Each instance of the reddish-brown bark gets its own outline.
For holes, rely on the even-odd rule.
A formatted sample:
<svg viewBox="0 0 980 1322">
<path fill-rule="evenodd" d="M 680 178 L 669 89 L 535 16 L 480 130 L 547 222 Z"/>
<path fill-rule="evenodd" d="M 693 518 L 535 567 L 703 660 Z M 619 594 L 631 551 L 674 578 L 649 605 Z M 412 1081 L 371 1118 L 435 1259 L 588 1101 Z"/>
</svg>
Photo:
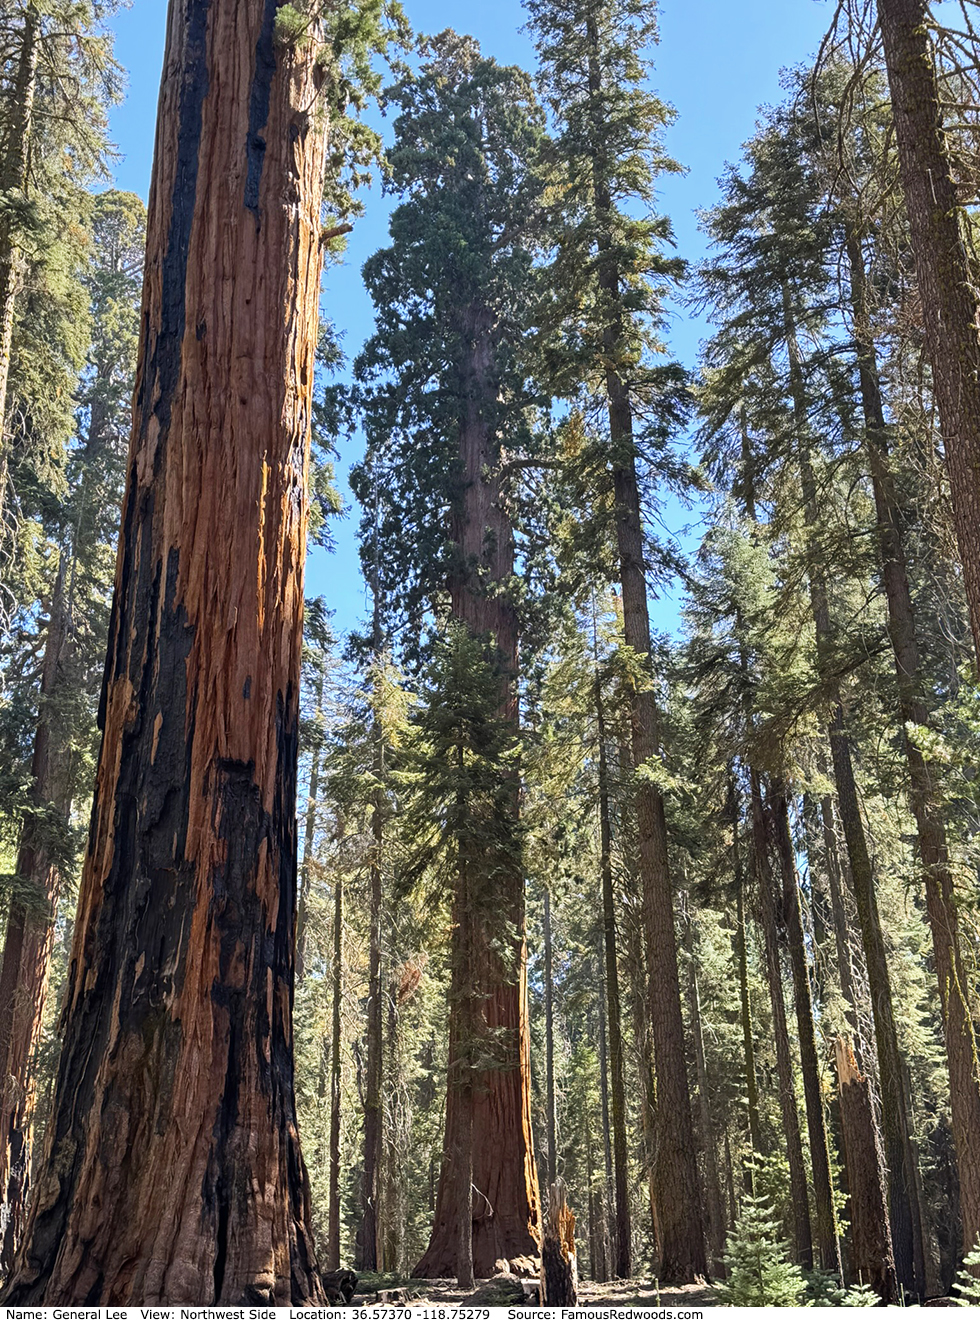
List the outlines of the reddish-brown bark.
<svg viewBox="0 0 980 1322">
<path fill-rule="evenodd" d="M 5 1303 L 296 1303 L 323 1299 L 310 1234 L 309 1197 L 296 1126 L 292 1069 L 292 975 L 296 866 L 295 796 L 308 450 L 321 254 L 319 216 L 326 130 L 316 106 L 315 41 L 293 50 L 276 45 L 274 0 L 171 0 L 148 217 L 146 269 L 133 429 L 100 718 L 103 736 L 67 986 L 63 1050 L 34 1202 Z"/>
<path fill-rule="evenodd" d="M 660 1278 L 664 1283 L 683 1283 L 702 1278 L 707 1268 L 696 1149 L 687 1068 L 674 913 L 674 899 L 663 797 L 650 774 L 661 755 L 659 719 L 653 684 L 646 564 L 630 387 L 618 366 L 623 362 L 629 311 L 614 236 L 614 213 L 601 112 L 604 97 L 599 15 L 592 11 L 586 17 L 592 156 L 593 205 L 597 224 L 597 282 L 604 315 L 598 359 L 603 373 L 609 426 L 609 465 L 615 503 L 615 534 L 621 581 L 624 640 L 649 673 L 633 691 L 631 717 L 632 769 L 641 773 L 636 779 L 634 801 L 648 971 L 648 1005 L 656 1065 L 657 1116 L 651 1184 Z"/>
<path fill-rule="evenodd" d="M 461 1210 L 468 1201 L 459 1168 L 472 1158 L 472 1252 L 475 1277 L 492 1277 L 497 1259 L 537 1254 L 540 1229 L 539 1196 L 531 1127 L 530 1052 L 523 874 L 512 859 L 483 859 L 461 866 L 454 915 L 453 944 L 465 943 L 471 953 L 463 970 L 456 958 L 450 1008 L 450 1073 L 443 1154 L 432 1235 L 427 1250 L 412 1274 L 421 1277 L 456 1276 L 459 1263 Z M 450 585 L 452 615 L 476 637 L 492 638 L 501 678 L 500 719 L 517 732 L 518 629 L 516 612 L 505 590 L 514 568 L 514 535 L 499 477 L 499 446 L 486 417 L 495 398 L 492 314 L 476 304 L 461 315 L 462 336 L 469 348 L 462 366 L 464 410 L 460 419 L 459 453 L 463 493 L 453 512 L 453 537 L 459 561 Z M 453 1085 L 453 1071 L 471 1033 L 498 1054 L 499 1068 L 481 1069 Z M 482 871 L 493 890 L 494 905 L 488 905 L 477 878 L 462 875 Z M 510 959 L 502 959 L 497 947 L 502 939 L 511 945 Z M 518 812 L 518 785 L 514 779 L 512 799 L 515 826 Z M 463 890 L 480 895 L 480 903 L 463 903 Z"/>
<path fill-rule="evenodd" d="M 876 1290 L 884 1304 L 892 1304 L 898 1292 L 889 1221 L 884 1159 L 878 1133 L 870 1082 L 860 1071 L 849 1042 L 841 1036 L 835 1044 L 841 1107 L 841 1120 L 849 1197 L 851 1275 Z"/>
</svg>

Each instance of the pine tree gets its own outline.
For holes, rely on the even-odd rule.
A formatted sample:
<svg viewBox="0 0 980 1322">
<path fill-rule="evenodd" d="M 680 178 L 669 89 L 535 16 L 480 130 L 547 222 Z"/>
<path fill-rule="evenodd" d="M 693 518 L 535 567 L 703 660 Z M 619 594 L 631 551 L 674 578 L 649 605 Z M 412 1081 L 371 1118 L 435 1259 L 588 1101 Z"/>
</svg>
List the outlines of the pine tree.
<svg viewBox="0 0 980 1322">
<path fill-rule="evenodd" d="M 401 108 L 390 158 L 394 183 L 406 196 L 391 218 L 392 246 L 369 260 L 364 273 L 377 309 L 377 329 L 356 369 L 370 388 L 363 393 L 370 459 L 360 480 L 365 503 L 370 500 L 378 461 L 389 481 L 383 508 L 369 507 L 368 557 L 378 538 L 377 591 L 397 591 L 417 639 L 422 610 L 434 604 L 438 618 L 462 627 L 497 675 L 497 722 L 505 742 L 517 740 L 518 618 L 514 592 L 515 554 L 509 467 L 520 464 L 530 439 L 526 414 L 534 400 L 522 366 L 522 334 L 528 323 L 533 232 L 539 186 L 530 169 L 540 135 L 540 117 L 526 75 L 483 58 L 472 41 L 448 31 L 430 41 L 420 75 L 403 79 L 388 95 Z M 499 765 L 501 802 L 510 804 L 511 840 L 469 855 L 458 842 L 458 890 L 453 905 L 450 1055 L 445 1144 L 432 1239 L 415 1272 L 425 1276 L 468 1275 L 467 1227 L 472 1223 L 473 1272 L 492 1276 L 496 1260 L 532 1253 L 539 1212 L 531 1144 L 523 879 L 514 844 L 519 835 L 516 768 Z M 464 1058 L 473 1035 L 482 1044 L 469 1064 Z M 482 1191 L 468 1216 L 472 1184 Z M 492 923 L 484 901 L 496 898 Z"/>
<path fill-rule="evenodd" d="M 725 1282 L 715 1287 L 715 1293 L 722 1304 L 735 1307 L 800 1307 L 805 1301 L 806 1283 L 798 1266 L 789 1260 L 788 1246 L 781 1240 L 778 1222 L 774 1219 L 772 1209 L 762 1198 L 747 1197 L 743 1200 L 741 1215 L 727 1245 L 725 1259 L 728 1274 Z"/>
<path fill-rule="evenodd" d="M 661 253 L 670 229 L 661 218 L 636 219 L 630 202 L 650 208 L 656 175 L 667 166 L 658 137 L 670 113 L 645 87 L 656 29 L 650 6 L 634 0 L 527 0 L 542 69 L 542 88 L 555 120 L 556 257 L 549 270 L 549 293 L 543 316 L 553 338 L 554 373 L 569 394 L 582 388 L 602 403 L 608 418 L 608 468 L 611 479 L 626 641 L 647 672 L 635 690 L 632 757 L 636 771 L 636 808 L 649 972 L 649 1009 L 656 1055 L 659 1124 L 654 1181 L 663 1281 L 693 1280 L 706 1271 L 694 1135 L 686 1067 L 671 876 L 662 796 L 654 772 L 660 753 L 659 719 L 654 694 L 647 584 L 647 556 L 641 512 L 639 458 L 661 439 L 665 411 L 657 397 L 670 394 L 671 372 L 652 367 L 644 354 L 658 326 L 664 282 L 678 270 Z"/>
</svg>

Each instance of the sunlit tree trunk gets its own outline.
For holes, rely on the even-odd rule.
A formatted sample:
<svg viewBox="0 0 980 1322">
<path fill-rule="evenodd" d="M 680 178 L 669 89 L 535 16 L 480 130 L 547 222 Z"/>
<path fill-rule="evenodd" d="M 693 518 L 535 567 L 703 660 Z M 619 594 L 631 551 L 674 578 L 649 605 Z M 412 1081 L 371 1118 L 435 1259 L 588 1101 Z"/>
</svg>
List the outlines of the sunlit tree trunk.
<svg viewBox="0 0 980 1322">
<path fill-rule="evenodd" d="M 0 530 L 5 516 L 8 475 L 7 402 L 18 285 L 21 278 L 22 258 L 20 247 L 17 201 L 23 201 L 27 186 L 40 48 L 40 13 L 35 3 L 28 3 L 24 9 L 18 36 L 16 71 L 7 101 L 10 111 L 10 118 L 3 134 L 5 145 L 0 167 L 0 195 L 5 200 L 0 222 Z"/>
<path fill-rule="evenodd" d="M 531 1126 L 530 1061 L 524 878 L 512 859 L 471 859 L 469 867 L 487 879 L 486 886 L 471 882 L 472 914 L 467 915 L 456 897 L 453 942 L 466 938 L 471 956 L 458 976 L 471 980 L 468 992 L 462 985 L 452 992 L 450 1010 L 450 1057 L 462 1049 L 459 1009 L 475 1000 L 470 1026 L 482 1044 L 481 1053 L 494 1052 L 500 1067 L 475 1067 L 472 1079 L 448 1090 L 442 1166 L 430 1245 L 412 1274 L 423 1277 L 456 1276 L 466 1181 L 458 1162 L 472 1160 L 472 1183 L 478 1192 L 471 1200 L 473 1272 L 480 1278 L 492 1276 L 496 1260 L 536 1254 L 541 1214 Z M 495 398 L 492 313 L 478 304 L 461 313 L 461 328 L 469 351 L 462 369 L 464 408 L 459 431 L 459 455 L 463 493 L 452 520 L 459 567 L 450 585 L 452 615 L 475 637 L 491 637 L 500 676 L 499 718 L 517 734 L 518 629 L 516 612 L 505 591 L 487 592 L 473 566 L 481 566 L 489 583 L 498 587 L 510 580 L 514 566 L 514 535 L 499 477 L 489 474 L 499 460 L 489 421 Z M 519 783 L 514 775 L 510 793 L 510 809 L 515 830 L 519 812 Z M 508 947 L 506 959 L 499 953 L 502 943 Z M 486 903 L 492 886 L 493 906 Z"/>
<path fill-rule="evenodd" d="M 308 453 L 321 256 L 320 212 L 326 121 L 317 111 L 317 41 L 289 48 L 277 43 L 272 0 L 171 0 L 148 218 L 146 272 L 133 429 L 100 718 L 103 737 L 69 970 L 61 1062 L 28 1224 L 5 1303 L 304 1303 L 322 1300 L 310 1228 L 309 1195 L 296 1126 L 292 1048 L 298 714 Z"/>
</svg>

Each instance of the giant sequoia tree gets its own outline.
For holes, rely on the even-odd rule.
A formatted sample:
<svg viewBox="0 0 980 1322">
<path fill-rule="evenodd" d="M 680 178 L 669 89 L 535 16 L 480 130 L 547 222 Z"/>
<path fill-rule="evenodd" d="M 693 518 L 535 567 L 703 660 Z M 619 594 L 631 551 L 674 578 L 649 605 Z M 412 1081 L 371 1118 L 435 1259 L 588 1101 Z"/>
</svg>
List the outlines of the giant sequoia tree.
<svg viewBox="0 0 980 1322">
<path fill-rule="evenodd" d="M 22 1303 L 297 1302 L 321 1298 L 309 1224 L 308 1194 L 294 1115 L 291 1034 L 297 732 L 307 465 L 321 251 L 319 214 L 327 119 L 318 106 L 318 23 L 290 42 L 279 38 L 275 4 L 246 0 L 174 0 L 170 7 L 148 224 L 143 316 L 132 438 L 101 712 L 103 739 L 66 996 L 64 1042 L 35 1201 L 5 1301 Z"/>
<path fill-rule="evenodd" d="M 438 743 L 457 777 L 455 791 L 433 788 L 432 817 L 444 821 L 452 874 L 452 974 L 446 1128 L 432 1237 L 416 1275 L 468 1274 L 468 1228 L 472 1223 L 472 1272 L 492 1276 L 495 1260 L 535 1252 L 539 1210 L 532 1148 L 523 873 L 520 858 L 516 764 L 518 645 L 512 500 L 506 473 L 526 448 L 529 396 L 520 359 L 521 333 L 527 324 L 531 279 L 530 241 L 538 189 L 529 168 L 541 129 L 527 75 L 482 57 L 473 42 L 450 31 L 434 39 L 419 77 L 404 79 L 391 93 L 401 109 L 391 161 L 394 183 L 406 193 L 391 219 L 392 245 L 369 260 L 364 274 L 377 309 L 377 329 L 360 362 L 371 453 L 383 456 L 390 483 L 381 509 L 369 513 L 371 569 L 389 600 L 388 575 L 416 631 L 426 606 L 452 625 L 453 645 L 434 698 Z M 485 701 L 488 683 L 495 694 L 493 714 L 466 716 L 460 687 Z M 378 564 L 375 537 L 385 550 Z"/>
</svg>

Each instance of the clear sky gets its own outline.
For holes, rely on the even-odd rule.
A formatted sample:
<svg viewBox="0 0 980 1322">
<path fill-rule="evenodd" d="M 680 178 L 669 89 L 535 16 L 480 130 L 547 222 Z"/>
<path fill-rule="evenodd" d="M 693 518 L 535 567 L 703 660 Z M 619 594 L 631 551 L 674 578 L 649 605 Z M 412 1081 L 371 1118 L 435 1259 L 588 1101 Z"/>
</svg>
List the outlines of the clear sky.
<svg viewBox="0 0 980 1322">
<path fill-rule="evenodd" d="M 713 204 L 724 163 L 738 158 L 740 146 L 752 133 L 758 106 L 780 100 L 779 71 L 813 57 L 832 11 L 824 0 L 662 0 L 655 88 L 679 113 L 666 141 L 669 152 L 687 168 L 687 174 L 664 179 L 660 209 L 672 217 L 680 256 L 695 261 L 705 249 L 693 212 Z M 112 134 L 121 154 L 116 169 L 116 185 L 147 197 L 167 0 L 136 0 L 116 18 L 117 56 L 130 73 L 127 98 L 112 116 Z M 386 242 L 389 204 L 376 187 L 365 194 L 366 213 L 351 236 L 345 264 L 326 273 L 323 307 L 344 334 L 344 349 L 353 357 L 371 330 L 372 307 L 359 278 L 364 259 Z M 534 66 L 533 48 L 521 29 L 525 18 L 520 0 L 473 0 L 461 11 L 449 0 L 402 0 L 414 30 L 433 33 L 449 26 L 468 31 L 498 61 Z M 359 575 L 354 540 L 355 510 L 336 527 L 338 550 L 331 556 L 315 551 L 308 567 L 307 594 L 324 594 L 336 613 L 335 624 L 341 631 L 355 626 L 365 611 L 364 589 Z M 705 327 L 678 315 L 670 335 L 673 354 L 691 366 Z M 676 620 L 676 603 L 668 597 L 653 605 L 653 626 L 669 630 Z M 693 516 L 673 505 L 666 516 L 680 527 Z M 339 466 L 342 480 L 355 454 L 344 452 Z"/>
</svg>

